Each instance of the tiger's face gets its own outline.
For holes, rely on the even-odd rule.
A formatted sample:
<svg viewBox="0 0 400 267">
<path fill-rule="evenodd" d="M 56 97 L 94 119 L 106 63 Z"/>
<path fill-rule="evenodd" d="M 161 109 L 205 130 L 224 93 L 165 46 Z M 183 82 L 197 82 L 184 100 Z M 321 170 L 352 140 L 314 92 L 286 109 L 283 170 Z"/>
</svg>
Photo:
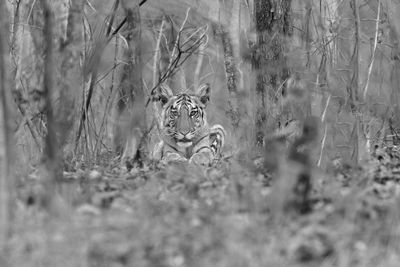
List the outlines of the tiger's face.
<svg viewBox="0 0 400 267">
<path fill-rule="evenodd" d="M 197 143 L 208 129 L 205 109 L 210 97 L 210 88 L 209 84 L 204 84 L 197 90 L 196 94 L 190 94 L 182 93 L 177 95 L 173 95 L 172 91 L 167 85 L 161 85 L 158 89 L 158 99 L 161 103 L 162 106 L 160 131 L 162 136 L 162 139 L 171 145 L 176 145 L 181 148 L 185 148 L 190 147 Z"/>
</svg>

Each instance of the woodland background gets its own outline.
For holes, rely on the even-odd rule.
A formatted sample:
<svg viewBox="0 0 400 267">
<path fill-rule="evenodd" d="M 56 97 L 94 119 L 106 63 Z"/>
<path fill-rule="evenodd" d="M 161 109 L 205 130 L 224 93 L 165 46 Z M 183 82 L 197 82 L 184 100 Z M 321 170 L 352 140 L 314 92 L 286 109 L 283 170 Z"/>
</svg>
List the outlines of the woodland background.
<svg viewBox="0 0 400 267">
<path fill-rule="evenodd" d="M 1 94 L 0 175 L 0 265 L 8 266 L 232 266 L 295 266 L 314 262 L 320 266 L 397 266 L 400 254 L 398 246 L 398 169 L 400 62 L 400 2 L 395 0 L 327 0 L 323 1 L 229 0 L 91 0 L 5 0 L 0 2 L 0 90 Z M 211 83 L 211 102 L 207 108 L 209 123 L 223 124 L 228 134 L 220 165 L 204 169 L 198 166 L 176 165 L 161 166 L 150 157 L 153 146 L 158 140 L 159 106 L 153 101 L 154 89 L 164 81 L 176 92 L 193 91 L 203 82 Z"/>
</svg>

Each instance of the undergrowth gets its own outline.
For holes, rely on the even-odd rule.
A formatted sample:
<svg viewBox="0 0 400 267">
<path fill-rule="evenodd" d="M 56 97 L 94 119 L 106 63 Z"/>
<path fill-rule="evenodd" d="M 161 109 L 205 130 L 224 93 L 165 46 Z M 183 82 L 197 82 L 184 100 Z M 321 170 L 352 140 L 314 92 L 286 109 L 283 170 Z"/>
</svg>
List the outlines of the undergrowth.
<svg viewBox="0 0 400 267">
<path fill-rule="evenodd" d="M 69 172 L 64 172 L 64 180 L 59 184 L 57 200 L 59 212 L 57 216 L 51 217 L 41 208 L 40 195 L 41 190 L 34 173 L 28 179 L 19 189 L 19 196 L 15 212 L 16 219 L 13 228 L 13 234 L 8 249 L 10 257 L 1 261 L 12 266 L 397 266 L 399 259 L 399 201 L 398 152 L 393 148 L 377 150 L 361 169 L 337 165 L 337 169 L 327 173 L 313 168 L 312 175 L 311 211 L 303 215 L 294 210 L 276 209 L 276 196 L 288 192 L 277 186 L 277 179 L 286 179 L 290 177 L 270 177 L 259 169 L 231 159 L 221 161 L 218 166 L 209 168 L 181 163 L 172 163 L 168 165 L 149 164 L 143 169 L 134 169 L 128 172 L 118 164 L 88 169 L 73 169 Z M 290 160 L 282 165 L 290 168 Z"/>
</svg>

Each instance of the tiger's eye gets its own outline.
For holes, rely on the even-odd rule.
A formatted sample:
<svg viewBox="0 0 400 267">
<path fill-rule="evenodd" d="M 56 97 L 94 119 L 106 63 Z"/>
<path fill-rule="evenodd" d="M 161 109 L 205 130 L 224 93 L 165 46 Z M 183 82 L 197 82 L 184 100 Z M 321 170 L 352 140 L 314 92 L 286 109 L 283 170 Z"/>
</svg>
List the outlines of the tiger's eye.
<svg viewBox="0 0 400 267">
<path fill-rule="evenodd" d="M 198 111 L 196 110 L 194 110 L 190 112 L 190 116 L 193 117 L 197 115 L 198 113 Z"/>
<path fill-rule="evenodd" d="M 170 114 L 172 116 L 176 117 L 178 115 L 178 111 L 175 109 L 171 109 Z"/>
</svg>

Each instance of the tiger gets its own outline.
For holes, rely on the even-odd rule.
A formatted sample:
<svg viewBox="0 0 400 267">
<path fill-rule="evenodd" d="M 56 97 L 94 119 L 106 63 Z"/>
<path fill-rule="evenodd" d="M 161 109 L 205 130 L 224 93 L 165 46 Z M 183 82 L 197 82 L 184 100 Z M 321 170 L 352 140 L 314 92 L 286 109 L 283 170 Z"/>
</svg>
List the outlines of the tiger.
<svg viewBox="0 0 400 267">
<path fill-rule="evenodd" d="M 155 147 L 153 157 L 160 160 L 165 163 L 177 161 L 193 163 L 199 165 L 207 165 L 209 166 L 220 158 L 222 149 L 224 145 L 226 133 L 224 127 L 218 124 L 208 126 L 206 108 L 210 98 L 211 87 L 207 82 L 199 86 L 194 94 L 182 93 L 174 95 L 170 87 L 166 84 L 162 84 L 156 88 L 154 100 L 161 103 L 161 110 L 159 127 L 159 136 L 161 140 Z"/>
</svg>

